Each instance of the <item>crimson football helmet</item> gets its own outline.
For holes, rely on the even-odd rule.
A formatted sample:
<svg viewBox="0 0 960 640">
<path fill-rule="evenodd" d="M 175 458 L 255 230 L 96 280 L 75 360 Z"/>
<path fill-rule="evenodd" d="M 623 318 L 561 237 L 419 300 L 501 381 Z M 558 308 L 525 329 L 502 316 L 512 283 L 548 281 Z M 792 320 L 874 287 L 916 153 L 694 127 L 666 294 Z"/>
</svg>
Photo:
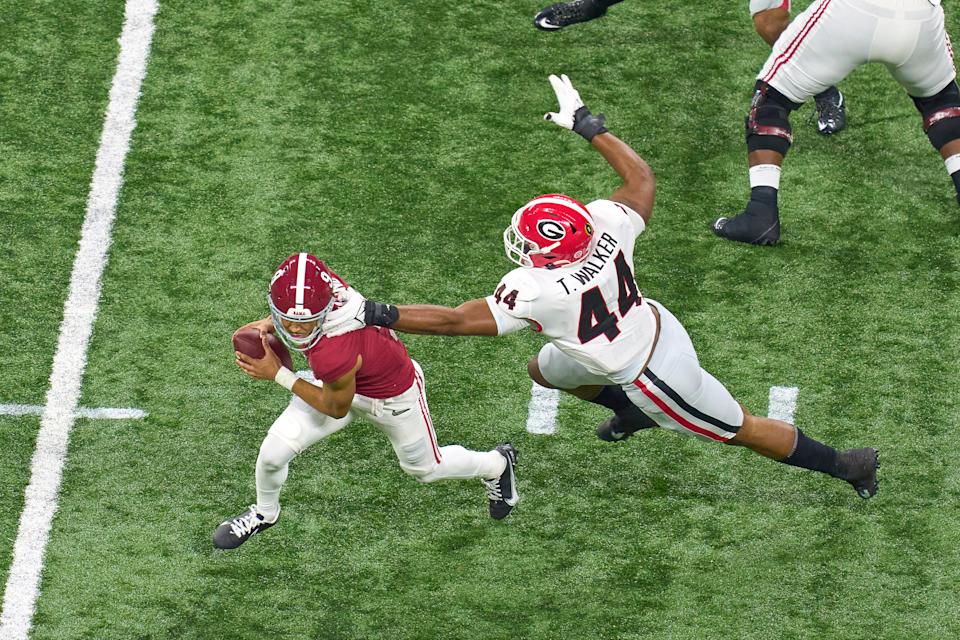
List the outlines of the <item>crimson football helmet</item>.
<svg viewBox="0 0 960 640">
<path fill-rule="evenodd" d="M 523 267 L 539 267 L 551 269 L 576 263 L 586 258 L 592 243 L 594 232 L 593 219 L 585 205 L 570 197 L 558 194 L 547 194 L 535 198 L 514 213 L 511 224 L 504 232 L 504 245 L 508 259 Z"/>
<path fill-rule="evenodd" d="M 268 301 L 274 326 L 281 337 L 289 347 L 299 352 L 304 352 L 316 344 L 320 339 L 323 320 L 334 304 L 334 299 L 331 284 L 333 280 L 324 263 L 309 253 L 298 253 L 287 258 L 278 268 L 272 279 L 268 294 Z M 284 328 L 281 319 L 296 322 L 318 322 L 310 334 L 305 336 L 294 336 Z"/>
</svg>

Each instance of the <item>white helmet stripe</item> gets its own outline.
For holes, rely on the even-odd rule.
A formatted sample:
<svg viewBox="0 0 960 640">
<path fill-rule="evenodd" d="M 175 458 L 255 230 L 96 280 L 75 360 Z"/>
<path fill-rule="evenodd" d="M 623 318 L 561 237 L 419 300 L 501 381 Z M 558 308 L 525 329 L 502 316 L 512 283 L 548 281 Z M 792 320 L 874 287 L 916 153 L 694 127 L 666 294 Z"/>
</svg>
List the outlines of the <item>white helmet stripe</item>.
<svg viewBox="0 0 960 640">
<path fill-rule="evenodd" d="M 295 301 L 296 307 L 303 307 L 305 296 L 305 282 L 307 262 L 307 253 L 300 253 L 298 259 L 298 267 L 295 294 Z"/>
</svg>

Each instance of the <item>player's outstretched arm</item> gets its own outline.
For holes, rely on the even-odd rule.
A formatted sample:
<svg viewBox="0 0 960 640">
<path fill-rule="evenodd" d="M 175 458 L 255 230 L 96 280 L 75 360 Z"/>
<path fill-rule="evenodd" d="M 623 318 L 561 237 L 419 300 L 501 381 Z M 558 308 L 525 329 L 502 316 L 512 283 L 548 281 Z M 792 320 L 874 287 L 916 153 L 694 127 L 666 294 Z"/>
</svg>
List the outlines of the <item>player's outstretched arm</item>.
<svg viewBox="0 0 960 640">
<path fill-rule="evenodd" d="M 355 294 L 344 307 L 333 311 L 327 315 L 322 328 L 323 334 L 332 337 L 367 326 L 383 326 L 407 333 L 459 336 L 498 336 L 497 323 L 484 299 L 471 300 L 455 308 L 433 305 L 412 305 L 398 306 L 376 302 Z"/>
<path fill-rule="evenodd" d="M 649 165 L 628 145 L 611 133 L 608 132 L 595 136 L 591 142 L 623 180 L 622 186 L 615 190 L 609 199 L 630 206 L 647 224 L 652 216 L 655 194 L 655 177 Z"/>
<path fill-rule="evenodd" d="M 583 102 L 579 94 L 566 75 L 548 77 L 558 99 L 560 112 L 550 112 L 544 115 L 545 119 L 577 133 L 590 142 L 596 148 L 623 180 L 623 185 L 613 192 L 609 199 L 625 204 L 638 213 L 646 224 L 652 215 L 655 190 L 655 177 L 649 165 L 628 145 L 604 128 L 605 118 L 603 114 L 593 115 Z"/>
<path fill-rule="evenodd" d="M 397 319 L 389 326 L 396 330 L 409 333 L 456 336 L 498 336 L 498 329 L 496 321 L 490 310 L 486 300 L 481 298 L 466 302 L 455 308 L 432 305 L 407 305 L 394 307 L 397 311 Z"/>
</svg>

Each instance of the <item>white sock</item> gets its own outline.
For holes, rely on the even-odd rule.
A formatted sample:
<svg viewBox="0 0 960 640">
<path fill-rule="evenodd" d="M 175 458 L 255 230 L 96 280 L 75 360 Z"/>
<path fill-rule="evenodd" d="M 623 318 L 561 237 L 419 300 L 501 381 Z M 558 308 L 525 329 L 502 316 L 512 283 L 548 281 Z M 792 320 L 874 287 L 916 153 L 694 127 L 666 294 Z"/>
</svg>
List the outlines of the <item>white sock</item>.
<svg viewBox="0 0 960 640">
<path fill-rule="evenodd" d="M 761 164 L 749 168 L 749 176 L 751 189 L 758 186 L 768 186 L 778 190 L 781 172 L 781 167 L 773 164 Z"/>
<path fill-rule="evenodd" d="M 959 170 L 960 170 L 960 154 L 955 154 L 950 156 L 944 160 L 947 172 L 951 175 Z"/>
</svg>

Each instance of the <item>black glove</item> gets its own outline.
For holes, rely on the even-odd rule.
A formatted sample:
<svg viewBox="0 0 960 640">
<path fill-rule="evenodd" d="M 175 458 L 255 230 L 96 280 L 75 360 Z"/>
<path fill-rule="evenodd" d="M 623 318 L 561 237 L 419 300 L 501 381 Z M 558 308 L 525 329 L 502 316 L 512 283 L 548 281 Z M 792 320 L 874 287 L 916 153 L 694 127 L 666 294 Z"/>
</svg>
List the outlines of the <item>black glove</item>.
<svg viewBox="0 0 960 640">
<path fill-rule="evenodd" d="M 370 300 L 364 301 L 364 324 L 370 326 L 378 326 L 391 327 L 399 318 L 399 311 L 397 307 L 393 305 L 381 303 Z"/>
<path fill-rule="evenodd" d="M 573 131 L 584 137 L 587 141 L 591 141 L 595 135 L 609 131 L 604 127 L 605 117 L 603 114 L 593 115 L 586 106 L 581 106 L 574 114 L 574 118 Z"/>
</svg>

